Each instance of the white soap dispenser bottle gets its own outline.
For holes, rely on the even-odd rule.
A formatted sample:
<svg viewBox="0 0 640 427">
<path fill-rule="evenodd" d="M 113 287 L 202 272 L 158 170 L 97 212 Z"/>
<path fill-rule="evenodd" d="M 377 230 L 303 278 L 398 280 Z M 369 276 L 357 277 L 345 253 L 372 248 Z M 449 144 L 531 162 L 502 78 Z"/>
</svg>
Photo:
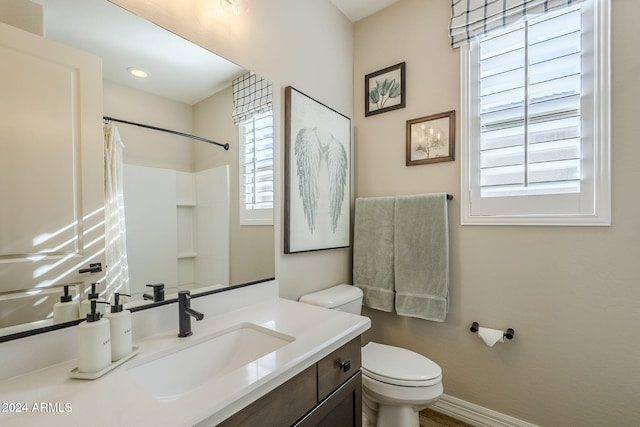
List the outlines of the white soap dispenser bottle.
<svg viewBox="0 0 640 427">
<path fill-rule="evenodd" d="M 100 283 L 96 282 L 91 284 L 91 291 L 88 295 L 87 299 L 83 300 L 80 305 L 80 318 L 84 318 L 90 313 L 91 305 L 91 300 L 95 300 L 102 304 L 107 304 L 103 298 L 99 298 L 99 294 L 96 290 L 96 286 Z M 105 308 L 100 305 L 96 309 L 97 313 L 104 314 Z"/>
<path fill-rule="evenodd" d="M 119 300 L 120 296 L 132 297 L 129 295 L 115 292 L 114 305 L 111 305 L 110 311 L 103 316 L 109 321 L 111 337 L 111 361 L 114 362 L 130 354 L 132 350 L 132 331 L 131 312 L 128 310 L 123 310 L 123 306 Z"/>
<path fill-rule="evenodd" d="M 85 373 L 96 373 L 108 367 L 111 363 L 111 354 L 110 331 L 109 321 L 101 317 L 96 307 L 98 303 L 96 300 L 91 300 L 91 310 L 84 321 L 78 325 L 78 372 Z"/>
<path fill-rule="evenodd" d="M 53 323 L 56 324 L 67 322 L 79 319 L 79 301 L 73 301 L 72 297 L 69 293 L 69 285 L 64 285 L 64 294 L 60 298 L 60 302 L 55 303 L 53 309 Z"/>
</svg>

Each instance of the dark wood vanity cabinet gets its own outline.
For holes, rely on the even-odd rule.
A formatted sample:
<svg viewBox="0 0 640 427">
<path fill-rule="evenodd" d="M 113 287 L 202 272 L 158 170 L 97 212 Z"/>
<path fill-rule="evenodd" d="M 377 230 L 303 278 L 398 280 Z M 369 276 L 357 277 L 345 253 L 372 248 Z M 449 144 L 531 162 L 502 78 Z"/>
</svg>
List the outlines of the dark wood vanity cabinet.
<svg viewBox="0 0 640 427">
<path fill-rule="evenodd" d="M 359 370 L 347 382 L 342 385 L 311 411 L 302 419 L 293 425 L 299 427 L 360 427 L 362 424 L 361 418 L 362 414 L 361 405 L 361 374 Z"/>
<path fill-rule="evenodd" d="M 242 426 L 254 426 L 275 427 L 288 426 L 311 427 L 361 427 L 361 339 L 358 337 L 338 349 L 226 420 L 218 425 L 223 427 Z"/>
</svg>

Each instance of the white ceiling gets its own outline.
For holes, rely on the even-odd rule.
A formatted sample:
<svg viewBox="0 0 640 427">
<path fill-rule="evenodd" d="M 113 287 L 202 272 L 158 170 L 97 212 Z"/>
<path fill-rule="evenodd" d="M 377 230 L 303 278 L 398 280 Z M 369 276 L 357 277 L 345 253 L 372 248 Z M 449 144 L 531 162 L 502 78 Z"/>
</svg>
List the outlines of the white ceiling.
<svg viewBox="0 0 640 427">
<path fill-rule="evenodd" d="M 43 6 L 45 33 L 46 37 L 97 55 L 103 59 L 103 77 L 108 80 L 192 105 L 228 86 L 233 79 L 244 72 L 242 68 L 214 54 L 104 0 L 31 0 Z M 353 22 L 357 21 L 394 3 L 399 0 L 329 0 Z M 125 71 L 130 67 L 142 68 L 150 74 L 146 79 L 135 78 Z"/>
<path fill-rule="evenodd" d="M 345 15 L 353 22 L 355 22 L 361 19 L 377 12 L 400 0 L 331 0 L 332 3 Z"/>
<path fill-rule="evenodd" d="M 191 105 L 228 86 L 232 79 L 244 72 L 242 68 L 123 9 L 104 0 L 31 0 L 44 6 L 44 24 L 46 37 L 97 55 L 103 59 L 103 77 L 107 80 L 159 95 Z M 146 79 L 135 78 L 126 71 L 129 67 L 142 68 L 150 74 Z"/>
</svg>

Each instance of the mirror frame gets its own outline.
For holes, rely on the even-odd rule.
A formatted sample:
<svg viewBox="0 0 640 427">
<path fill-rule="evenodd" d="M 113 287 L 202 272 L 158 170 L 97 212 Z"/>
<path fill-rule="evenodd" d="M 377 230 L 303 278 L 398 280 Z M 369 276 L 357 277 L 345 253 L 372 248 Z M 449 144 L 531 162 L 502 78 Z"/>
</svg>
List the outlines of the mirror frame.
<svg viewBox="0 0 640 427">
<path fill-rule="evenodd" d="M 28 337 L 65 328 L 76 326 L 86 319 L 78 319 L 72 321 L 46 326 L 0 336 L 0 343 Z M 230 285 L 226 287 L 202 292 L 190 295 L 192 299 L 199 298 L 233 290 L 257 284 L 275 280 L 275 277 L 272 277 L 234 285 Z M 133 313 L 162 306 L 179 302 L 177 297 L 162 301 L 154 302 L 129 308 L 124 308 Z"/>
</svg>

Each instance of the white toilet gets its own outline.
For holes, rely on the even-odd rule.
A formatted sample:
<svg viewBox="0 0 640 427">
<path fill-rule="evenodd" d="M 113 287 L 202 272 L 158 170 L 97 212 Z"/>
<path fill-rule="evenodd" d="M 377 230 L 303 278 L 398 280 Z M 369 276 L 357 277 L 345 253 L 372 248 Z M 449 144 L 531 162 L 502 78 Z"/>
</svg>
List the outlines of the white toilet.
<svg viewBox="0 0 640 427">
<path fill-rule="evenodd" d="M 362 347 L 362 366 L 363 426 L 390 427 L 419 427 L 419 412 L 437 401 L 443 393 L 441 369 L 436 363 L 417 353 L 402 348 L 371 342 Z M 363 293 L 358 287 L 343 284 L 302 296 L 299 301 L 305 303 L 357 314 L 361 312 Z"/>
</svg>

